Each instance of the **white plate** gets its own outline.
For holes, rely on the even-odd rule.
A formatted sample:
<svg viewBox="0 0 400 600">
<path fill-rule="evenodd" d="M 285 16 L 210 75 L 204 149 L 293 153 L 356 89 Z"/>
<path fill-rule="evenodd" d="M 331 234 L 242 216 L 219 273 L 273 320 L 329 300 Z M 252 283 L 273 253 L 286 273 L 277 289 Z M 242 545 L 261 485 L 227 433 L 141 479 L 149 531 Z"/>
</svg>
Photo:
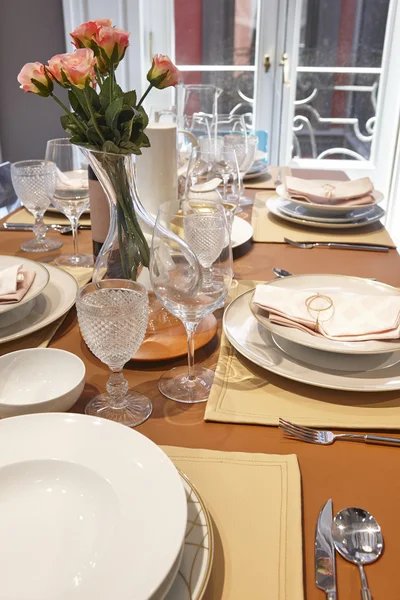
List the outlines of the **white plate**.
<svg viewBox="0 0 400 600">
<path fill-rule="evenodd" d="M 74 277 L 60 268 L 48 265 L 47 268 L 50 276 L 49 283 L 40 295 L 32 301 L 32 309 L 18 321 L 1 328 L 1 318 L 0 321 L 0 344 L 20 338 L 30 334 L 52 323 L 67 312 L 75 303 L 78 285 Z M 14 311 L 24 311 L 25 307 L 18 308 Z"/>
<path fill-rule="evenodd" d="M 268 165 L 266 164 L 264 168 L 255 172 L 250 172 L 245 174 L 243 180 L 246 181 L 252 180 L 260 177 L 264 175 L 268 172 Z M 272 175 L 269 175 L 268 179 L 272 178 Z"/>
<path fill-rule="evenodd" d="M 301 219 L 307 221 L 325 223 L 348 223 L 356 221 L 367 216 L 371 216 L 376 207 L 372 206 L 373 207 L 366 208 L 362 211 L 349 211 L 341 215 L 331 214 L 317 217 L 311 209 L 311 212 L 307 206 L 300 206 L 282 198 L 278 206 L 279 211 L 290 216 L 297 219 Z"/>
<path fill-rule="evenodd" d="M 296 224 L 314 228 L 333 229 L 348 229 L 362 227 L 378 221 L 384 216 L 385 212 L 380 206 L 374 206 L 372 211 L 367 215 L 357 220 L 350 223 L 336 223 L 326 219 L 326 222 L 313 222 L 289 216 L 289 215 L 282 212 L 279 208 L 281 197 L 277 196 L 273 196 L 267 200 L 266 204 L 269 211 L 276 216 L 282 219 Z"/>
<path fill-rule="evenodd" d="M 0 324 L 1 322 L 1 314 L 2 314 L 20 307 L 38 296 L 47 285 L 49 281 L 49 273 L 46 267 L 40 263 L 23 258 L 14 256 L 0 255 L 0 270 L 2 270 L 15 265 L 22 264 L 22 268 L 25 270 L 35 271 L 36 275 L 31 287 L 20 302 L 12 304 L 0 304 Z"/>
<path fill-rule="evenodd" d="M 2 573 L 0 584 L 0 597 L 9 599 L 26 598 L 30 600 L 147 600 L 165 580 L 182 548 L 187 520 L 187 504 L 181 480 L 174 465 L 161 449 L 140 433 L 106 419 L 96 419 L 85 415 L 53 413 L 10 418 L 0 421 L 0 531 L 3 542 L 0 546 Z"/>
<path fill-rule="evenodd" d="M 251 311 L 249 304 L 253 289 L 236 298 L 226 309 L 223 319 L 223 329 L 229 341 L 238 352 L 257 365 L 267 370 L 292 380 L 323 388 L 351 391 L 373 392 L 400 390 L 400 365 L 397 361 L 400 357 L 398 352 L 396 358 L 388 354 L 377 356 L 365 356 L 366 368 L 358 369 L 349 372 L 340 370 L 343 364 L 343 357 L 338 357 L 332 353 L 326 353 L 326 362 L 317 364 L 316 357 L 322 361 L 322 351 L 297 346 L 298 357 L 295 347 L 291 355 L 281 349 L 275 344 L 272 334 L 257 321 Z M 291 343 L 284 339 L 287 344 Z"/>
<path fill-rule="evenodd" d="M 231 237 L 232 243 L 232 248 L 236 248 L 245 243 L 251 239 L 253 234 L 253 229 L 251 225 L 246 221 L 240 217 L 234 216 L 232 227 Z"/>
<path fill-rule="evenodd" d="M 384 197 L 382 193 L 375 190 L 371 195 L 374 197 L 375 203 L 371 204 L 355 207 L 332 205 L 318 205 L 294 199 L 287 193 L 285 185 L 281 184 L 276 189 L 277 194 L 281 197 L 295 204 L 302 206 L 306 206 L 310 208 L 310 210 L 314 210 L 316 215 L 321 216 L 324 214 L 331 214 L 335 213 L 340 214 L 346 213 L 350 210 L 356 211 L 363 210 L 367 207 L 371 207 L 382 201 Z"/>
<path fill-rule="evenodd" d="M 167 590 L 171 586 L 165 600 L 200 600 L 204 595 L 211 572 L 214 549 L 213 531 L 210 517 L 199 493 L 187 477 L 180 472 L 186 495 L 188 511 L 185 539 L 180 565 L 176 567 L 177 573 L 172 575 L 165 588 Z M 163 597 L 157 593 L 157 598 Z"/>
<path fill-rule="evenodd" d="M 273 333 L 283 338 L 304 346 L 328 352 L 352 354 L 382 354 L 400 351 L 400 340 L 391 340 L 381 341 L 377 340 L 348 342 L 331 340 L 321 336 L 316 336 L 297 329 L 272 323 L 266 315 L 267 311 L 253 304 L 250 308 L 259 322 Z M 400 295 L 400 291 L 396 288 L 367 279 L 341 275 L 298 275 L 290 277 L 273 280 L 264 284 L 285 289 L 301 291 L 313 291 L 317 290 L 322 294 L 328 295 L 333 292 L 340 293 L 344 296 L 356 297 L 360 294 L 381 296 L 392 295 Z"/>
<path fill-rule="evenodd" d="M 61 210 L 52 205 L 50 205 L 46 211 L 46 212 L 60 214 L 58 215 L 62 215 L 66 218 L 67 218 Z M 84 215 L 90 215 L 90 208 L 87 208 L 89 209 L 85 209 L 82 213 L 82 217 Z"/>
</svg>

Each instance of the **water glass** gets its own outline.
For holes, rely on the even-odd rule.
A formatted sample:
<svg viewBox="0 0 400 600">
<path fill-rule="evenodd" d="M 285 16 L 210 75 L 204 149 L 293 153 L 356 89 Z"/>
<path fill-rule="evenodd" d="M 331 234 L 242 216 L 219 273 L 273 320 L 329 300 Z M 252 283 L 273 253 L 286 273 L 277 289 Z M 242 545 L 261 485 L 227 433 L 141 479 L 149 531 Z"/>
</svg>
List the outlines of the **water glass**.
<svg viewBox="0 0 400 600">
<path fill-rule="evenodd" d="M 188 336 L 188 367 L 176 367 L 163 374 L 159 381 L 159 390 L 167 397 L 178 402 L 189 403 L 205 402 L 208 397 L 214 374 L 211 370 L 194 365 L 194 337 L 197 326 L 201 319 L 215 311 L 226 298 L 232 279 L 232 253 L 227 221 L 223 205 L 199 197 L 195 201 L 169 202 L 162 204 L 159 209 L 153 234 L 150 264 L 150 274 L 153 290 L 164 307 L 172 314 L 180 319 L 184 325 Z"/>
<path fill-rule="evenodd" d="M 78 319 L 82 335 L 88 347 L 95 356 L 108 366 L 111 372 L 106 388 L 107 392 L 97 396 L 88 403 L 85 410 L 86 414 L 110 419 L 129 426 L 137 426 L 148 418 L 152 411 L 152 404 L 148 398 L 128 388 L 128 383 L 123 375 L 123 368 L 127 361 L 131 359 L 140 346 L 145 336 L 148 320 L 148 297 L 146 289 L 139 283 L 127 280 L 110 279 L 88 284 L 79 290 L 76 303 Z"/>
<path fill-rule="evenodd" d="M 93 255 L 78 254 L 78 225 L 79 219 L 84 211 L 90 207 L 88 172 L 88 164 L 81 150 L 76 146 L 70 143 L 69 138 L 60 138 L 47 141 L 46 159 L 55 162 L 57 169 L 56 188 L 52 198 L 52 204 L 66 216 L 71 223 L 74 247 L 74 253 L 70 255 L 61 255 L 56 261 L 57 265 L 87 267 L 93 266 Z"/>
<path fill-rule="evenodd" d="M 196 201 L 203 199 L 221 203 L 226 211 L 226 217 L 228 221 L 229 230 L 231 230 L 235 211 L 237 210 L 240 194 L 240 179 L 239 168 L 235 150 L 222 146 L 210 151 L 209 146 L 202 146 L 209 149 L 203 150 L 202 147 L 193 149 L 188 165 L 185 195 L 186 200 Z"/>
<path fill-rule="evenodd" d="M 50 205 L 51 198 L 54 193 L 56 186 L 56 165 L 52 162 L 41 160 L 27 160 L 14 163 L 11 166 L 11 175 L 13 186 L 18 197 L 23 205 L 35 217 L 34 231 L 35 239 L 21 243 L 21 249 L 27 252 L 42 252 L 49 251 L 62 247 L 62 242 L 58 240 L 47 238 L 46 233 L 47 229 L 44 223 L 43 218 L 45 212 Z"/>
<path fill-rule="evenodd" d="M 240 173 L 240 198 L 239 202 L 240 206 L 252 204 L 252 199 L 248 198 L 243 195 L 244 189 L 243 179 L 248 170 L 251 168 L 255 160 L 258 144 L 258 135 L 253 135 L 234 132 L 223 137 L 224 143 L 226 147 L 234 149 L 236 153 L 238 161 Z"/>
</svg>

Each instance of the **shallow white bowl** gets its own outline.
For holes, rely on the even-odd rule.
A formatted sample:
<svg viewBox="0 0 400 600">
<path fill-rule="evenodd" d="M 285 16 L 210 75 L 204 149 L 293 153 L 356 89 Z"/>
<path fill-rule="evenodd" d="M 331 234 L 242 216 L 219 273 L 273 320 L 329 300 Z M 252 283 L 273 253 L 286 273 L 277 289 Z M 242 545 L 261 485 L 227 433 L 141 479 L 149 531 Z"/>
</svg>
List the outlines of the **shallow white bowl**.
<svg viewBox="0 0 400 600">
<path fill-rule="evenodd" d="M 69 410 L 79 398 L 83 390 L 85 382 L 85 366 L 81 359 L 69 352 L 63 350 L 46 348 L 34 348 L 13 352 L 0 357 L 0 417 L 8 417 L 30 413 L 49 412 L 60 412 Z"/>
</svg>

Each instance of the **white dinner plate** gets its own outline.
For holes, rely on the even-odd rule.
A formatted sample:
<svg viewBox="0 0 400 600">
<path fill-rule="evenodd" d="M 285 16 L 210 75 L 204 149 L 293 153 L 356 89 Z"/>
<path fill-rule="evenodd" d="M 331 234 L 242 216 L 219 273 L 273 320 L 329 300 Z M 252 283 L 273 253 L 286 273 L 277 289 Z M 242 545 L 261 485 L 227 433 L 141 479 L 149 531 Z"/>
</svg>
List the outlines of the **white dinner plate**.
<svg viewBox="0 0 400 600">
<path fill-rule="evenodd" d="M 187 477 L 180 472 L 186 495 L 188 511 L 185 539 L 182 555 L 177 562 L 176 569 L 166 581 L 163 587 L 157 595 L 157 600 L 163 598 L 169 588 L 169 593 L 165 596 L 165 600 L 200 600 L 204 595 L 211 572 L 214 549 L 214 540 L 211 520 L 207 509 L 199 493 Z"/>
<path fill-rule="evenodd" d="M 253 234 L 253 229 L 251 225 L 246 221 L 240 217 L 234 216 L 232 227 L 231 238 L 232 244 L 232 248 L 236 248 L 245 243 L 251 239 Z"/>
<path fill-rule="evenodd" d="M 322 336 L 318 336 L 293 328 L 270 322 L 267 311 L 253 304 L 250 307 L 259 322 L 271 332 L 285 339 L 307 347 L 328 352 L 351 354 L 382 354 L 400 351 L 400 340 L 390 340 L 382 341 L 378 340 L 347 342 L 330 340 Z M 328 295 L 333 292 L 340 293 L 344 296 L 353 297 L 356 301 L 357 295 L 361 294 L 379 296 L 400 295 L 400 291 L 394 287 L 368 279 L 341 275 L 298 275 L 290 277 L 273 280 L 264 284 L 291 290 L 316 292 L 316 290 L 323 295 Z"/>
<path fill-rule="evenodd" d="M 338 356 L 334 353 L 323 353 L 319 350 L 299 346 L 287 340 L 283 340 L 287 350 L 292 343 L 290 354 L 277 346 L 273 338 L 273 334 L 261 325 L 254 316 L 250 308 L 250 298 L 254 290 L 250 290 L 232 301 L 225 311 L 223 319 L 223 329 L 228 339 L 234 348 L 253 363 L 267 370 L 292 380 L 323 388 L 351 391 L 374 392 L 400 390 L 400 353 L 393 357 L 389 354 L 360 357 L 347 356 L 347 360 L 365 358 L 365 367 L 360 369 L 359 362 L 353 371 L 341 370 L 343 366 L 343 356 Z M 324 363 L 320 362 L 323 358 L 325 354 Z"/>
<path fill-rule="evenodd" d="M 245 174 L 243 179 L 245 182 L 251 180 L 258 178 L 268 173 L 268 165 L 269 164 L 265 163 L 265 167 L 256 171 L 252 172 L 251 170 Z M 270 176 L 269 174 L 269 178 L 272 178 L 271 174 Z"/>
<path fill-rule="evenodd" d="M 0 304 L 0 324 L 1 322 L 1 315 L 11 310 L 15 310 L 25 304 L 29 302 L 39 295 L 47 285 L 49 281 L 49 272 L 45 266 L 37 262 L 27 259 L 15 256 L 1 255 L 0 258 L 0 270 L 2 270 L 15 265 L 22 264 L 22 268 L 25 270 L 35 271 L 36 275 L 31 287 L 20 302 L 12 304 Z"/>
<path fill-rule="evenodd" d="M 367 207 L 372 207 L 382 201 L 384 197 L 382 193 L 375 190 L 372 194 L 375 203 L 366 205 L 349 207 L 350 206 L 326 205 L 309 203 L 292 198 L 287 192 L 285 185 L 281 184 L 276 189 L 277 194 L 281 197 L 292 202 L 293 203 L 302 206 L 306 206 L 315 211 L 315 215 L 321 216 L 324 214 L 342 214 L 348 212 L 350 209 L 356 211 L 363 210 Z"/>
<path fill-rule="evenodd" d="M 290 216 L 281 211 L 279 207 L 282 198 L 278 196 L 273 196 L 267 200 L 266 204 L 269 211 L 276 216 L 282 219 L 296 224 L 314 228 L 333 229 L 347 229 L 363 227 L 372 223 L 379 221 L 385 214 L 385 210 L 378 206 L 374 206 L 371 212 L 357 220 L 349 223 L 340 223 L 332 222 L 329 218 L 324 222 L 316 222 L 305 220 L 304 219 Z"/>
<path fill-rule="evenodd" d="M 78 414 L 53 413 L 30 415 L 5 419 L 0 422 L 0 532 L 1 536 L 0 555 L 2 574 L 0 581 L 0 598 L 39 600 L 148 600 L 168 576 L 183 544 L 187 520 L 187 504 L 181 479 L 174 465 L 162 450 L 147 438 L 136 431 L 111 421 Z"/>
<path fill-rule="evenodd" d="M 32 300 L 32 307 L 26 315 L 25 312 L 26 306 L 15 308 L 15 312 L 21 311 L 23 314 L 22 318 L 13 323 L 2 327 L 0 317 L 0 344 L 20 338 L 30 334 L 52 323 L 67 312 L 75 303 L 78 285 L 74 277 L 58 267 L 47 265 L 48 272 L 50 277 L 49 282 L 41 294 Z"/>
<path fill-rule="evenodd" d="M 325 223 L 351 223 L 369 215 L 370 216 L 377 207 L 374 206 L 365 208 L 361 211 L 349 211 L 340 215 L 332 214 L 321 216 L 316 216 L 313 210 L 310 210 L 306 205 L 300 206 L 282 198 L 279 204 L 279 211 L 290 216 L 297 219 L 301 219 L 307 221 Z"/>
</svg>

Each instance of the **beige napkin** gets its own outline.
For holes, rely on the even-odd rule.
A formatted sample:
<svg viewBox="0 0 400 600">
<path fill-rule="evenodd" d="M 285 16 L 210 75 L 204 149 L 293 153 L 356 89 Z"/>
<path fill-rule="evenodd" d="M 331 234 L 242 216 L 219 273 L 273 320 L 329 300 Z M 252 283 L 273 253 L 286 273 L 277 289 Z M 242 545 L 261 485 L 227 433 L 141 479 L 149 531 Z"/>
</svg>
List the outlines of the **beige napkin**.
<svg viewBox="0 0 400 600">
<path fill-rule="evenodd" d="M 276 217 L 269 212 L 266 206 L 266 201 L 272 196 L 276 195 L 273 191 L 256 193 L 252 214 L 253 240 L 257 242 L 284 243 L 285 237 L 298 242 L 341 242 L 353 244 L 370 244 L 387 246 L 391 248 L 396 248 L 395 244 L 381 223 L 377 222 L 364 227 L 352 229 L 327 229 L 313 228 L 302 225 L 295 224 Z"/>
<path fill-rule="evenodd" d="M 275 182 L 278 180 L 279 174 L 282 183 L 285 183 L 286 177 L 291 175 L 305 179 L 315 179 L 317 180 L 326 179 L 328 172 L 329 174 L 329 179 L 336 181 L 346 181 L 350 178 L 342 171 L 332 170 L 327 171 L 312 169 L 307 169 L 291 167 L 285 167 L 269 166 L 267 174 L 262 175 L 256 179 L 244 180 L 245 188 L 254 189 L 274 190 L 277 186 Z"/>
<path fill-rule="evenodd" d="M 18 265 L 14 265 L 0 271 L 0 305 L 20 302 L 29 290 L 34 280 L 36 275 L 35 271 L 27 270 L 22 270 L 22 264 Z"/>
<path fill-rule="evenodd" d="M 7 343 L 0 344 L 0 356 L 22 349 L 40 347 L 48 347 L 54 336 L 64 321 L 68 313 L 67 313 L 54 322 L 43 328 L 29 335 Z M 93 269 L 91 268 L 71 268 L 65 267 L 64 270 L 73 275 L 77 281 L 80 288 L 91 280 Z"/>
<path fill-rule="evenodd" d="M 313 335 L 321 335 L 331 340 L 346 341 L 387 340 L 398 339 L 400 335 L 400 293 L 387 296 L 361 295 L 353 296 L 332 292 L 326 295 L 318 290 L 291 290 L 269 285 L 257 285 L 254 297 L 254 303 L 267 311 L 271 322 L 298 329 Z"/>
<path fill-rule="evenodd" d="M 11 214 L 5 221 L 6 223 L 27 224 L 34 224 L 35 220 L 32 214 L 24 208 L 23 208 Z M 70 225 L 69 220 L 61 213 L 51 211 L 45 213 L 44 221 L 46 225 L 56 224 L 65 225 Z M 79 224 L 84 225 L 91 225 L 91 221 L 89 215 L 84 214 L 79 220 Z"/>
<path fill-rule="evenodd" d="M 295 199 L 314 204 L 323 205 L 360 206 L 376 203 L 374 198 L 371 194 L 375 190 L 371 181 L 368 177 L 347 181 L 321 180 L 309 180 L 291 176 L 286 176 L 285 189 L 288 195 Z"/>
<path fill-rule="evenodd" d="M 311 426 L 350 429 L 400 429 L 400 391 L 369 393 L 349 392 L 324 389 L 295 382 L 274 374 L 252 363 L 235 351 L 223 334 L 221 340 L 220 353 L 213 384 L 205 412 L 205 421 L 270 425 L 278 426 L 279 416 L 300 424 Z M 231 291 L 231 299 L 254 287 L 259 282 L 249 281 L 241 281 Z"/>
<path fill-rule="evenodd" d="M 303 590 L 301 511 L 301 491 L 300 474 L 296 455 L 273 455 L 217 451 L 171 447 L 163 447 L 164 451 L 168 454 L 178 469 L 185 473 L 197 489 L 209 511 L 213 523 L 214 543 L 214 557 L 210 580 L 203 600 L 303 600 Z"/>
</svg>

